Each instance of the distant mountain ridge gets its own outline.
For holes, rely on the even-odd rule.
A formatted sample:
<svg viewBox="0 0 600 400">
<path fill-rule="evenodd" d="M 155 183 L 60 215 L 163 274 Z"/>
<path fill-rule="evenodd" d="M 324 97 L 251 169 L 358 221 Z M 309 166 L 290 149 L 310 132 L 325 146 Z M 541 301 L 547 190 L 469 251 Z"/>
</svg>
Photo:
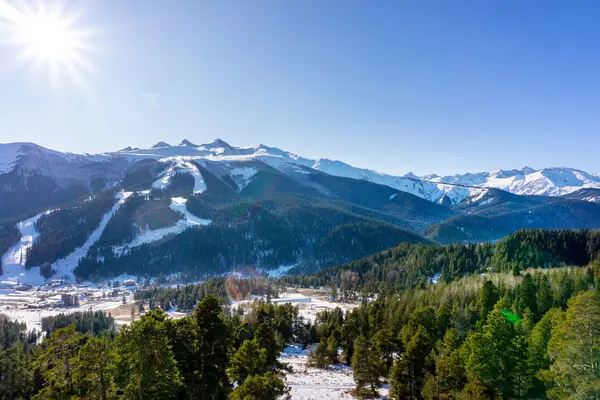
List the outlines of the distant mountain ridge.
<svg viewBox="0 0 600 400">
<path fill-rule="evenodd" d="M 77 171 L 94 175 L 94 170 L 116 164 L 118 169 L 145 158 L 160 160 L 164 162 L 180 157 L 201 161 L 224 162 L 240 162 L 254 160 L 259 160 L 281 171 L 307 171 L 314 170 L 324 172 L 330 175 L 368 181 L 413 194 L 429 201 L 450 204 L 460 203 L 473 194 L 475 188 L 496 188 L 520 195 L 562 196 L 586 188 L 600 188 L 600 173 L 589 173 L 577 169 L 557 167 L 538 169 L 527 167 L 511 170 L 495 170 L 490 172 L 470 173 L 449 176 L 429 175 L 420 177 L 410 173 L 400 176 L 381 173 L 368 169 L 354 167 L 342 161 L 326 159 L 310 159 L 273 147 L 262 145 L 243 147 L 235 147 L 220 139 L 198 146 L 185 138 L 179 145 L 171 145 L 166 142 L 160 142 L 148 149 L 141 149 L 128 147 L 119 151 L 92 155 L 86 154 L 78 155 L 53 151 L 31 143 L 20 143 L 0 144 L 0 174 L 9 172 L 16 168 L 25 171 L 37 171 L 42 174 L 51 176 L 59 180 L 65 178 L 85 179 L 81 175 L 77 177 Z M 112 176 L 101 173 L 109 181 L 118 180 L 118 176 Z M 61 166 L 68 166 L 69 171 L 61 171 Z"/>
</svg>

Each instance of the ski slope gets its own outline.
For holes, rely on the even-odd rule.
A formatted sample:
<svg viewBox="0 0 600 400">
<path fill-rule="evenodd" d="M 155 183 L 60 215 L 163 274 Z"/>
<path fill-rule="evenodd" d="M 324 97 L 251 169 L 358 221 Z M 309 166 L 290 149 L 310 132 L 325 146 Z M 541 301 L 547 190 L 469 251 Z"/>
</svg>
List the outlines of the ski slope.
<svg viewBox="0 0 600 400">
<path fill-rule="evenodd" d="M 131 242 L 121 246 L 117 246 L 113 248 L 113 252 L 118 255 L 124 254 L 124 252 L 148 243 L 156 242 L 170 235 L 178 234 L 191 227 L 198 226 L 207 225 L 211 223 L 211 220 L 199 218 L 188 211 L 186 205 L 187 199 L 179 197 L 171 199 L 170 208 L 182 214 L 183 218 L 171 226 L 154 230 L 146 229 Z"/>
<path fill-rule="evenodd" d="M 2 267 L 3 273 L 0 277 L 0 283 L 4 286 L 14 286 L 18 284 L 35 285 L 40 285 L 44 283 L 44 279 L 39 272 L 39 268 L 32 268 L 28 270 L 25 267 L 28 250 L 40 234 L 35 228 L 35 224 L 42 215 L 47 215 L 55 210 L 51 210 L 42 213 L 18 223 L 17 226 L 21 234 L 21 238 L 18 243 L 11 247 L 2 258 Z"/>
<path fill-rule="evenodd" d="M 169 184 L 173 176 L 178 173 L 188 173 L 192 175 L 194 179 L 194 185 L 193 194 L 200 194 L 206 190 L 206 184 L 198 168 L 189 160 L 183 157 L 173 157 L 159 160 L 162 162 L 170 163 L 169 167 L 152 185 L 153 188 L 160 189 L 165 189 Z"/>
<path fill-rule="evenodd" d="M 52 266 L 55 271 L 55 277 L 71 282 L 74 281 L 74 277 L 73 272 L 82 258 L 86 256 L 89 250 L 100 238 L 106 226 L 110 220 L 118 210 L 123 203 L 132 195 L 132 192 L 119 192 L 116 196 L 118 200 L 115 204 L 103 217 L 99 225 L 89 237 L 83 245 L 75 250 L 67 256 L 54 262 Z"/>
</svg>

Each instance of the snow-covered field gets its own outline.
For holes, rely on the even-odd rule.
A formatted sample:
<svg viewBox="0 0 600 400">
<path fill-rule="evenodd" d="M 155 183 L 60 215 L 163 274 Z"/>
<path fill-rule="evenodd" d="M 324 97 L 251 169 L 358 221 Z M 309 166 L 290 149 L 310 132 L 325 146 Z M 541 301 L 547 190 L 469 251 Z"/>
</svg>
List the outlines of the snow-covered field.
<svg viewBox="0 0 600 400">
<path fill-rule="evenodd" d="M 331 365 L 324 369 L 316 368 L 309 366 L 308 361 L 309 350 L 314 350 L 315 346 L 304 350 L 298 345 L 293 345 L 284 349 L 279 360 L 291 367 L 292 371 L 286 374 L 286 381 L 291 390 L 290 392 L 292 400 L 307 400 L 356 399 L 350 392 L 355 388 L 355 384 L 351 368 L 345 364 Z M 385 386 L 379 390 L 380 398 L 384 399 L 388 395 L 389 389 Z"/>
<path fill-rule="evenodd" d="M 15 321 L 26 323 L 28 330 L 41 329 L 41 322 L 43 317 L 51 316 L 63 313 L 69 313 L 101 310 L 109 312 L 123 306 L 123 296 L 125 296 L 127 305 L 133 302 L 133 292 L 125 288 L 119 288 L 117 296 L 111 297 L 112 288 L 102 288 L 70 285 L 58 288 L 46 287 L 40 287 L 30 291 L 18 291 L 10 289 L 0 290 L 0 313 Z M 61 307 L 61 294 L 78 295 L 80 305 L 73 307 Z"/>
</svg>

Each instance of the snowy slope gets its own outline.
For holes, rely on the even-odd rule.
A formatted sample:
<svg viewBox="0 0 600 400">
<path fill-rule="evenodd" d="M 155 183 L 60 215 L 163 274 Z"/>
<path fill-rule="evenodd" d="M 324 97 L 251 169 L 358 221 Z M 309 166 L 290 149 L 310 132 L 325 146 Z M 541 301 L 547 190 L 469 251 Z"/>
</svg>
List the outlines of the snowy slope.
<svg viewBox="0 0 600 400">
<path fill-rule="evenodd" d="M 183 218 L 178 221 L 173 225 L 168 227 L 152 230 L 148 229 L 144 231 L 131 242 L 127 244 L 113 248 L 113 252 L 119 255 L 125 252 L 141 245 L 158 241 L 169 235 L 178 234 L 191 227 L 211 224 L 211 220 L 199 218 L 189 212 L 186 206 L 187 199 L 178 197 L 171 199 L 171 203 L 170 208 L 182 214 Z"/>
<path fill-rule="evenodd" d="M 582 188 L 600 188 L 600 176 L 589 174 L 583 171 L 571 168 L 548 168 L 537 170 L 527 167 L 517 170 L 497 170 L 487 173 L 468 174 L 431 178 L 432 182 L 503 189 L 512 193 L 523 195 L 536 195 L 559 196 L 574 192 Z"/>
<path fill-rule="evenodd" d="M 183 157 L 172 157 L 159 160 L 170 165 L 168 169 L 162 174 L 162 176 L 155 181 L 152 186 L 153 188 L 164 189 L 168 186 L 172 177 L 178 173 L 188 173 L 192 175 L 195 182 L 193 192 L 195 194 L 200 194 L 206 190 L 206 185 L 200 172 L 196 166 L 190 161 Z"/>
<path fill-rule="evenodd" d="M 39 235 L 39 233 L 35 228 L 35 224 L 42 215 L 46 215 L 52 212 L 52 210 L 37 215 L 21 222 L 16 224 L 21 234 L 21 238 L 19 242 L 9 249 L 6 254 L 2 257 L 2 265 L 3 273 L 0 277 L 0 283 L 7 286 L 20 284 L 33 285 L 38 285 L 43 284 L 44 279 L 39 272 L 39 268 L 32 268 L 26 271 L 25 266 L 27 255 L 27 251 Z"/>
<path fill-rule="evenodd" d="M 74 281 L 74 277 L 73 272 L 82 258 L 86 256 L 89 250 L 100 238 L 106 226 L 112 217 L 118 210 L 123 203 L 131 196 L 132 192 L 121 192 L 116 194 L 118 200 L 115 204 L 103 217 L 98 227 L 92 233 L 81 247 L 75 249 L 72 253 L 65 257 L 56 261 L 52 266 L 55 271 L 55 276 L 68 281 Z"/>
<path fill-rule="evenodd" d="M 8 144 L 0 144 L 0 174 L 9 172 L 13 169 L 16 162 L 18 158 L 21 153 L 21 147 L 22 147 L 20 143 L 10 143 Z"/>
</svg>

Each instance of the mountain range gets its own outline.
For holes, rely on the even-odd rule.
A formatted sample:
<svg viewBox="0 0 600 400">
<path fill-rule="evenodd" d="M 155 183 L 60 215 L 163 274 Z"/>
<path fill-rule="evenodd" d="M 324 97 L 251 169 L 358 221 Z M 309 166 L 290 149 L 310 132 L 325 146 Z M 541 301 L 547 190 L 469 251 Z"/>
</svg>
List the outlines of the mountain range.
<svg viewBox="0 0 600 400">
<path fill-rule="evenodd" d="M 442 243 L 492 241 L 524 228 L 600 228 L 600 175 L 569 168 L 519 169 L 446 176 L 389 175 L 328 159 L 310 159 L 276 148 L 263 145 L 235 147 L 217 138 L 209 143 L 197 145 L 185 139 L 178 146 L 160 142 L 148 149 L 128 147 L 118 151 L 99 154 L 73 154 L 50 150 L 32 143 L 0 144 L 0 243 L 5 265 L 16 265 L 14 251 L 20 250 L 19 264 L 33 269 L 49 264 L 56 273 L 75 274 L 81 279 L 98 279 L 123 274 L 141 275 L 186 272 L 193 278 L 206 273 L 224 272 L 241 265 L 250 265 L 267 270 L 286 264 L 311 269 L 348 261 L 391 247 L 402 241 Z M 22 244 L 24 233 L 15 227 L 29 218 L 35 218 L 36 236 L 31 243 Z"/>
</svg>

